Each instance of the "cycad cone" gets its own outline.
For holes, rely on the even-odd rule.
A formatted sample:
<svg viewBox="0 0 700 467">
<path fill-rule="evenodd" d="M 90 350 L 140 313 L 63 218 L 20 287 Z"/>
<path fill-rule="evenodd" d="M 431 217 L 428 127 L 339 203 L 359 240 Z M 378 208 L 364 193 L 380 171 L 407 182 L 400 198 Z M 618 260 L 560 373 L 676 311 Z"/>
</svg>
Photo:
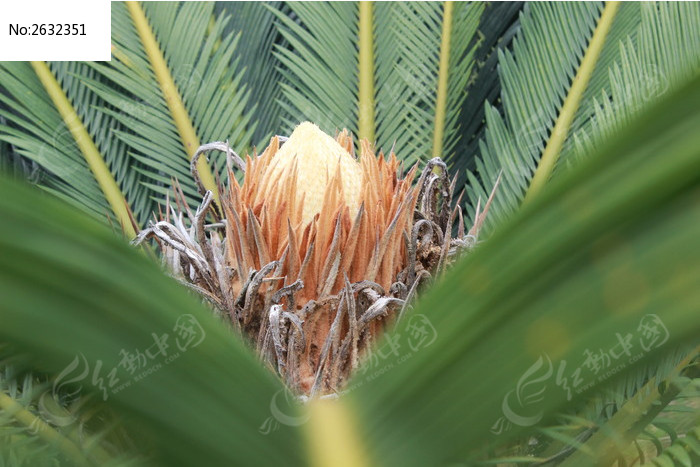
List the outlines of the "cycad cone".
<svg viewBox="0 0 700 467">
<path fill-rule="evenodd" d="M 403 236 L 409 237 L 418 190 L 412 186 L 415 168 L 402 178 L 398 161 L 393 152 L 386 161 L 382 153 L 376 157 L 369 142 L 362 141 L 359 161 L 353 157 L 353 140 L 345 130 L 334 139 L 307 121 L 299 125 L 281 148 L 277 136 L 259 157 L 248 157 L 243 183 L 239 184 L 232 173 L 228 175 L 231 185 L 223 204 L 226 220 L 227 266 L 235 272 L 231 290 L 236 297 L 250 282 L 250 271 L 266 270 L 267 280 L 255 292 L 258 298 L 246 301 L 242 315 L 237 318 L 245 331 L 261 345 L 265 343 L 273 297 L 277 296 L 285 312 L 295 314 L 303 324 L 304 348 L 297 353 L 286 349 L 287 355 L 296 354 L 299 361 L 289 363 L 282 371 L 290 384 L 302 392 L 309 392 L 319 361 L 320 350 L 327 339 L 340 302 L 338 294 L 349 283 L 368 281 L 377 283 L 387 294 L 399 271 L 406 267 L 408 257 Z M 371 335 L 376 335 L 382 323 L 374 321 L 369 325 Z M 349 325 L 344 323 L 339 339 L 347 335 Z M 365 345 L 363 340 L 353 343 L 353 348 Z"/>
<path fill-rule="evenodd" d="M 297 196 L 303 193 L 304 197 L 302 216 L 302 222 L 307 223 L 312 220 L 315 215 L 321 212 L 324 199 L 324 194 L 332 176 L 339 170 L 341 175 L 343 196 L 344 200 L 350 211 L 351 217 L 355 216 L 359 208 L 359 202 L 362 183 L 362 171 L 359 163 L 334 139 L 320 130 L 314 123 L 304 122 L 297 126 L 287 141 L 276 154 L 268 176 L 277 181 L 291 172 L 296 163 L 297 175 Z M 274 186 L 270 186 L 270 190 L 274 190 Z"/>
</svg>

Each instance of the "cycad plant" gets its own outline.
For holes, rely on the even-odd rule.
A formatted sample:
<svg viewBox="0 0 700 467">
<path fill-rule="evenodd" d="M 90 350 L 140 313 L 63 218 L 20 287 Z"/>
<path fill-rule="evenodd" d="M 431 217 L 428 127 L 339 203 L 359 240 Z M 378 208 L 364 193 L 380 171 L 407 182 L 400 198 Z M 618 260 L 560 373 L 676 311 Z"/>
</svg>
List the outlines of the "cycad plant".
<svg viewBox="0 0 700 467">
<path fill-rule="evenodd" d="M 101 63 L 0 63 L 0 205 L 0 465 L 472 465 L 476 463 L 594 465 L 641 463 L 694 465 L 700 462 L 697 370 L 700 239 L 700 7 L 693 3 L 268 3 L 116 3 L 112 4 L 112 61 Z"/>
</svg>

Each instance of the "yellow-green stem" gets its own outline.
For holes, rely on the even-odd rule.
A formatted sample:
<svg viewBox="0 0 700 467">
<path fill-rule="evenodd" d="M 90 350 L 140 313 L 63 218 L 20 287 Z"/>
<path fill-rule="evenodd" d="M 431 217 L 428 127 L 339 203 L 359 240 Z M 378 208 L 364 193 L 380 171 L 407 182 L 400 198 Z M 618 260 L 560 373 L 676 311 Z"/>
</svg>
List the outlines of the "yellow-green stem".
<svg viewBox="0 0 700 467">
<path fill-rule="evenodd" d="M 607 2 L 598 23 L 567 96 L 564 102 L 547 144 L 524 199 L 524 203 L 528 202 L 539 193 L 547 182 L 555 166 L 575 115 L 579 107 L 581 99 L 596 65 L 617 12 L 620 2 Z"/>
<path fill-rule="evenodd" d="M 46 63 L 42 61 L 36 61 L 31 64 L 41 82 L 54 104 L 78 146 L 101 189 L 111 207 L 125 234 L 131 238 L 136 237 L 136 231 L 129 213 L 129 208 L 125 198 L 99 151 L 60 85 Z"/>
<path fill-rule="evenodd" d="M 72 442 L 45 422 L 27 410 L 19 403 L 4 393 L 0 391 L 0 410 L 13 418 L 25 427 L 33 431 L 40 437 L 49 443 L 55 446 L 77 465 L 88 465 L 87 460 L 78 447 Z"/>
<path fill-rule="evenodd" d="M 188 158 L 191 159 L 200 144 L 199 140 L 161 50 L 143 10 L 138 2 L 128 1 L 126 3 L 137 31 L 141 40 L 174 121 Z M 201 158 L 196 165 L 202 182 L 205 188 L 212 191 L 214 198 L 218 203 L 219 195 L 215 180 L 205 158 Z"/>
<path fill-rule="evenodd" d="M 453 1 L 447 1 L 444 5 L 439 64 L 438 83 L 434 127 L 433 152 L 432 157 L 443 157 L 442 151 L 443 149 L 444 131 L 446 116 L 447 96 L 448 86 L 449 60 L 452 29 Z"/>
<path fill-rule="evenodd" d="M 375 136 L 375 120 L 374 109 L 375 105 L 374 74 L 374 42 L 373 19 L 373 2 L 361 1 L 359 4 L 359 30 L 358 39 L 359 43 L 358 70 L 359 85 L 358 92 L 358 137 L 374 142 Z"/>
<path fill-rule="evenodd" d="M 317 467 L 335 466 L 340 467 L 361 467 L 368 466 L 367 454 L 361 445 L 351 413 L 341 400 L 331 400 L 315 399 L 308 404 L 309 418 L 305 426 L 309 450 L 311 465 Z"/>
</svg>

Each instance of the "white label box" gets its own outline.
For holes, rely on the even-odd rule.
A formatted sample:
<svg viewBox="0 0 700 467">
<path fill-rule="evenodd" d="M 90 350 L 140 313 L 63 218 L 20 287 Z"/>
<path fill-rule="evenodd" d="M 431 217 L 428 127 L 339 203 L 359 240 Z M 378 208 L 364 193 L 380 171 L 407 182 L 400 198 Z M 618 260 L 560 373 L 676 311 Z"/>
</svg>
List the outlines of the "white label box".
<svg viewBox="0 0 700 467">
<path fill-rule="evenodd" d="M 110 0 L 20 0 L 0 2 L 0 61 L 109 61 L 111 56 L 111 35 Z"/>
</svg>

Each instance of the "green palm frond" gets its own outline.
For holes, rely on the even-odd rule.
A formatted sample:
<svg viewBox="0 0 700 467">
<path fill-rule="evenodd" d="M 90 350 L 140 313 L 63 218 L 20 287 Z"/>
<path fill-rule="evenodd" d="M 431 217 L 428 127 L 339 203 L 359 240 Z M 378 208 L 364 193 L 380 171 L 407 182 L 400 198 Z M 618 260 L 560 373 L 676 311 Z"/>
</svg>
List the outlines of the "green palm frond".
<svg viewBox="0 0 700 467">
<path fill-rule="evenodd" d="M 175 90 L 167 90 L 157 78 L 145 45 L 125 4 L 115 2 L 112 6 L 113 61 L 106 63 L 51 63 L 51 70 L 61 84 L 57 91 L 65 94 L 77 114 L 76 121 L 67 121 L 61 116 L 31 67 L 25 63 L 5 63 L 0 66 L 4 123 L 0 129 L 0 138 L 13 145 L 17 153 L 37 163 L 44 169 L 40 185 L 101 218 L 111 212 L 104 190 L 94 179 L 69 128 L 78 124 L 84 125 L 139 224 L 143 225 L 170 191 L 173 178 L 177 179 L 193 206 L 199 197 L 190 174 L 189 161 L 200 141 L 228 140 L 233 147 L 244 149 L 253 145 L 254 109 L 249 106 L 250 92 L 242 81 L 243 72 L 236 57 L 238 36 L 222 34 L 230 17 L 221 15 L 210 25 L 213 15 L 213 4 L 205 3 L 184 4 L 170 3 L 145 4 L 148 32 L 157 38 L 155 54 L 163 56 L 168 64 L 165 72 L 175 84 Z M 176 115 L 168 104 L 176 98 L 184 103 L 184 114 Z M 223 161 L 215 161 L 216 168 L 221 168 Z"/>
<path fill-rule="evenodd" d="M 679 394 L 688 383 L 688 378 L 678 375 L 687 370 L 697 354 L 697 350 L 686 346 L 661 356 L 638 370 L 627 375 L 587 401 L 586 406 L 578 416 L 572 409 L 556 418 L 563 422 L 542 429 L 543 436 L 538 441 L 538 456 L 555 464 L 574 465 L 595 463 L 601 465 L 610 464 L 627 449 L 662 411 L 680 400 Z"/>
<path fill-rule="evenodd" d="M 700 323 L 694 316 L 700 295 L 693 285 L 700 277 L 700 250 L 691 248 L 700 233 L 698 195 L 700 167 L 700 134 L 690 130 L 700 124 L 700 78 L 652 109 L 585 162 L 557 180 L 442 281 L 425 294 L 416 309 L 428 319 L 403 320 L 378 348 L 383 352 L 375 373 L 357 374 L 347 397 L 375 457 L 390 465 L 471 462 L 519 437 L 527 440 L 537 430 L 526 416 L 547 422 L 567 407 L 578 405 L 625 373 L 630 374 L 681 344 L 696 344 Z M 667 345 L 621 367 L 616 377 L 600 378 L 585 367 L 586 349 L 607 349 L 617 344 L 616 334 L 638 333 L 640 318 L 656 314 L 668 331 Z M 503 413 L 504 396 L 522 387 L 529 388 L 517 396 L 532 398 L 536 403 L 517 406 L 524 419 Z M 414 350 L 391 346 L 392 338 L 406 345 L 412 338 L 431 337 L 430 345 Z M 528 380 L 528 368 L 542 369 Z M 636 284 L 643 284 L 647 293 L 642 297 Z M 594 386 L 576 392 L 585 382 Z"/>
<path fill-rule="evenodd" d="M 281 119 L 278 102 L 282 95 L 282 91 L 279 85 L 280 78 L 279 63 L 274 52 L 276 45 L 285 46 L 276 26 L 275 10 L 285 11 L 284 2 L 217 2 L 214 10 L 218 13 L 227 13 L 231 18 L 224 31 L 225 35 L 230 31 L 240 36 L 235 57 L 239 60 L 238 67 L 243 70 L 242 81 L 250 92 L 245 112 L 253 114 L 257 125 L 253 133 L 252 143 L 265 147 L 271 135 L 280 133 L 281 127 Z M 235 148 L 240 152 L 244 148 Z"/>
<path fill-rule="evenodd" d="M 126 434 L 112 413 L 89 401 L 87 397 L 78 397 L 74 392 L 59 389 L 45 379 L 29 374 L 17 374 L 14 365 L 4 366 L 0 372 L 0 466 L 84 465 L 91 459 L 103 465 L 128 465 L 136 459 L 128 458 L 129 444 L 124 442 Z"/>
<path fill-rule="evenodd" d="M 41 175 L 39 174 L 40 168 L 36 163 L 15 153 L 12 146 L 4 140 L 0 140 L 0 172 L 7 174 L 20 179 L 29 180 L 35 180 Z M 0 127 L 5 127 L 7 124 L 4 118 L 0 117 Z"/>
<path fill-rule="evenodd" d="M 400 149 L 399 156 L 409 161 L 427 160 L 435 151 L 450 155 L 460 137 L 458 115 L 465 98 L 464 88 L 471 75 L 474 45 L 472 44 L 483 9 L 480 3 L 463 4 L 379 2 L 372 9 L 373 36 L 370 48 L 374 51 L 372 64 L 365 71 L 358 62 L 360 43 L 360 10 L 357 3 L 289 4 L 297 20 L 279 13 L 280 30 L 290 46 L 279 48 L 279 59 L 283 66 L 285 123 L 290 127 L 305 119 L 315 121 L 327 132 L 344 128 L 360 134 L 361 106 L 372 107 L 371 139 L 387 151 L 395 144 Z M 373 76 L 373 91 L 371 105 L 361 103 L 361 77 L 367 72 Z M 446 52 L 441 63 L 441 50 Z"/>
<path fill-rule="evenodd" d="M 357 5 L 351 2 L 318 3 L 293 3 L 288 5 L 298 21 L 286 15 L 278 15 L 280 31 L 290 47 L 278 47 L 278 57 L 284 68 L 281 72 L 286 81 L 281 84 L 286 99 L 280 103 L 284 113 L 283 122 L 288 131 L 302 120 L 312 121 L 325 131 L 330 132 L 344 127 L 357 132 L 357 24 L 358 10 Z"/>
<path fill-rule="evenodd" d="M 682 438 L 675 438 L 670 446 L 664 449 L 658 457 L 652 459 L 653 465 L 661 467 L 674 467 L 680 465 L 684 467 L 691 467 L 700 463 L 700 428 L 697 426 L 690 430 L 686 436 Z"/>
<path fill-rule="evenodd" d="M 88 408 L 103 404 L 119 413 L 121 425 L 129 431 L 131 450 L 124 452 L 143 457 L 149 465 L 196 465 L 202 461 L 210 465 L 300 465 L 299 433 L 273 431 L 265 436 L 258 430 L 270 413 L 270 402 L 283 385 L 255 359 L 244 343 L 173 279 L 166 277 L 158 267 L 103 226 L 62 203 L 3 177 L 0 187 L 0 214 L 4 223 L 0 233 L 0 292 L 2 296 L 0 342 L 12 345 L 13 367 L 59 378 L 68 391 L 88 399 Z M 104 465 L 89 444 L 83 453 L 89 465 Z M 62 439 L 69 439 L 70 425 L 59 433 Z M 2 406 L 2 417 L 18 414 Z M 296 409 L 293 405 L 284 411 L 294 417 Z M 23 428 L 21 419 L 13 426 Z"/>
<path fill-rule="evenodd" d="M 56 464 L 49 458 L 61 459 L 61 450 L 55 445 L 46 445 L 45 441 L 37 436 L 27 435 L 25 427 L 19 427 L 15 425 L 15 417 L 6 409 L 8 399 L 23 407 L 30 406 L 34 401 L 37 392 L 34 379 L 30 377 L 22 378 L 19 382 L 16 376 L 11 373 L 11 367 L 6 367 L 0 373 L 0 395 L 3 409 L 0 413 L 0 465 L 28 465 L 47 466 Z"/>
<path fill-rule="evenodd" d="M 104 195 L 88 166 L 66 124 L 29 63 L 21 62 L 8 62 L 0 64 L 0 80 L 3 90 L 0 94 L 0 99 L 4 105 L 0 110 L 5 120 L 0 130 L 0 137 L 6 142 L 14 146 L 16 153 L 37 164 L 43 169 L 39 174 L 38 184 L 96 217 L 103 217 L 111 215 L 111 211 Z"/>
<path fill-rule="evenodd" d="M 468 173 L 469 212 L 472 217 L 479 199 L 486 199 L 499 174 L 503 174 L 498 195 L 490 209 L 487 230 L 501 223 L 517 209 L 528 191 L 544 150 L 555 138 L 550 134 L 560 117 L 564 100 L 571 95 L 573 79 L 589 46 L 589 41 L 601 18 L 601 4 L 538 4 L 527 4 L 521 20 L 521 29 L 515 40 L 512 52 L 501 53 L 499 67 L 502 86 L 503 117 L 491 105 L 486 108 L 486 133 L 481 145 L 475 173 Z M 595 62 L 595 68 L 585 89 L 578 90 L 580 101 L 571 122 L 557 138 L 565 137 L 561 148 L 562 162 L 569 163 L 575 158 L 570 155 L 590 152 L 592 141 L 614 121 L 627 121 L 645 106 L 638 105 L 641 92 L 648 98 L 649 84 L 643 81 L 664 78 L 664 82 L 680 83 L 697 72 L 698 48 L 684 45 L 697 43 L 698 5 L 690 6 L 624 3 L 618 10 Z M 650 105 L 658 99 L 650 97 L 645 104 Z M 687 65 L 679 67 L 675 64 L 684 61 Z"/>
<path fill-rule="evenodd" d="M 513 43 L 513 51 L 499 52 L 499 70 L 504 116 L 500 116 L 489 104 L 485 111 L 486 129 L 476 166 L 481 182 L 472 173 L 468 174 L 467 192 L 472 205 L 467 208 L 472 217 L 479 198 L 486 200 L 501 171 L 502 175 L 499 192 L 490 209 L 487 227 L 500 223 L 518 207 L 526 191 L 564 99 L 599 18 L 601 6 L 594 3 L 550 4 L 527 4 L 520 20 L 521 28 Z"/>
<path fill-rule="evenodd" d="M 608 137 L 632 119 L 637 113 L 650 105 L 665 93 L 673 90 L 697 74 L 700 69 L 700 31 L 697 27 L 700 23 L 700 9 L 696 4 L 671 2 L 667 3 L 641 3 L 641 23 L 634 38 L 630 37 L 619 43 L 619 63 L 614 63 L 608 68 L 609 86 L 599 90 L 591 101 L 591 118 L 582 123 L 581 128 L 572 135 L 572 142 L 577 143 L 563 152 L 562 159 L 570 165 L 592 150 L 598 142 Z"/>
<path fill-rule="evenodd" d="M 567 467 L 588 465 L 593 462 L 599 465 L 612 465 L 616 458 L 620 457 L 633 441 L 655 421 L 659 423 L 662 419 L 662 413 L 673 402 L 678 400 L 678 396 L 685 390 L 691 388 L 691 380 L 679 374 L 688 367 L 698 355 L 698 348 L 688 354 L 670 373 L 665 379 L 660 373 L 653 376 L 646 385 L 634 394 L 630 395 L 624 403 L 620 405 L 619 411 L 605 423 L 600 425 L 596 431 L 577 452 L 573 453 L 562 465 Z M 691 414 L 690 419 L 697 418 Z"/>
<path fill-rule="evenodd" d="M 519 13 L 523 10 L 524 2 L 494 2 L 487 5 L 479 25 L 478 34 L 482 38 L 475 52 L 475 78 L 467 87 L 467 96 L 461 110 L 461 127 L 462 137 L 455 151 L 453 171 L 458 178 L 458 186 L 464 186 L 466 182 L 466 169 L 474 169 L 474 158 L 478 151 L 478 143 L 483 138 L 485 102 L 489 103 L 502 112 L 501 104 L 498 98 L 500 94 L 500 83 L 497 70 L 499 51 L 510 47 L 514 36 L 519 29 Z"/>
<path fill-rule="evenodd" d="M 463 132 L 458 119 L 467 94 L 467 85 L 472 77 L 475 48 L 479 43 L 476 36 L 476 29 L 483 14 L 484 8 L 483 4 L 475 2 L 470 4 L 462 2 L 455 2 L 451 28 L 451 36 L 445 36 L 446 27 L 444 23 L 441 44 L 441 60 L 440 64 L 437 100 L 433 139 L 433 157 L 444 157 L 448 162 L 456 157 L 454 150 Z M 448 55 L 443 55 L 443 51 L 447 46 L 449 50 Z M 444 101 L 440 103 L 442 92 Z M 439 80 L 442 75 L 444 80 Z"/>
<path fill-rule="evenodd" d="M 171 179 L 177 179 L 185 194 L 192 203 L 199 197 L 190 174 L 189 161 L 200 142 L 227 139 L 233 147 L 245 147 L 249 145 L 254 127 L 250 114 L 244 113 L 249 94 L 241 83 L 241 74 L 232 58 L 237 46 L 237 38 L 232 35 L 221 38 L 221 32 L 228 20 L 221 16 L 208 31 L 214 5 L 206 3 L 175 4 L 167 3 L 145 3 L 145 13 L 161 50 L 151 51 L 164 56 L 168 67 L 167 72 L 176 85 L 186 111 L 186 115 L 177 115 L 165 99 L 162 82 L 154 73 L 152 59 L 147 55 L 146 48 L 134 25 L 134 20 L 124 4 L 115 2 L 112 6 L 112 27 L 114 59 L 110 65 L 96 63 L 92 66 L 112 85 L 102 86 L 92 83 L 96 92 L 113 105 L 135 103 L 135 111 L 121 114 L 108 111 L 130 131 L 116 134 L 128 147 L 133 157 L 145 165 L 144 181 L 161 200 L 170 190 Z"/>
<path fill-rule="evenodd" d="M 390 115 L 384 120 L 400 126 L 405 132 L 405 141 L 390 132 L 383 139 L 388 142 L 396 141 L 399 148 L 419 160 L 431 157 L 442 157 L 450 161 L 454 155 L 454 149 L 461 135 L 458 119 L 466 94 L 465 90 L 474 64 L 472 42 L 475 37 L 479 19 L 483 12 L 483 4 L 458 2 L 454 4 L 447 2 L 444 7 L 437 3 L 398 3 L 394 8 L 401 13 L 386 12 L 389 17 L 396 16 L 402 23 L 395 33 L 399 46 L 399 59 L 392 72 L 402 78 L 405 89 L 395 84 L 393 88 L 401 90 L 387 97 L 386 101 L 394 100 L 399 111 L 405 114 L 396 116 Z M 397 96 L 410 96 L 401 100 L 397 100 Z"/>
<path fill-rule="evenodd" d="M 152 193 L 141 181 L 139 174 L 143 167 L 139 162 L 129 157 L 123 156 L 129 151 L 124 143 L 115 137 L 116 133 L 126 131 L 125 127 L 114 117 L 106 113 L 103 109 L 109 109 L 114 112 L 120 112 L 118 108 L 111 107 L 89 87 L 85 83 L 100 81 L 100 77 L 88 64 L 81 62 L 54 62 L 51 69 L 67 95 L 73 96 L 78 117 L 84 124 L 103 155 L 106 163 L 110 168 L 124 195 L 127 200 L 135 217 L 143 222 L 152 214 L 153 204 L 151 199 Z M 132 108 L 128 106 L 120 110 L 128 112 Z"/>
</svg>

